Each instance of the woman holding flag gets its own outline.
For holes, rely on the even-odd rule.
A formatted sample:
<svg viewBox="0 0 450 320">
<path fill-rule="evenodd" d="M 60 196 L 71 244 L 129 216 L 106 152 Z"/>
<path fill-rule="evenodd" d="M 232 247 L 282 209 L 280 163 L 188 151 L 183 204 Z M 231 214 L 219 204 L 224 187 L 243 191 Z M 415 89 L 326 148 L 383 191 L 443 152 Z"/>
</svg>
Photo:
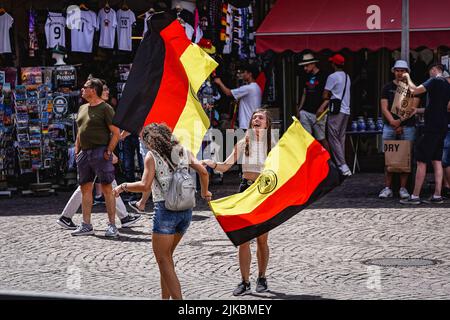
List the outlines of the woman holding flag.
<svg viewBox="0 0 450 320">
<path fill-rule="evenodd" d="M 243 192 L 251 185 L 255 182 L 263 169 L 265 160 L 273 145 L 271 132 L 272 120 L 269 112 L 264 109 L 257 109 L 253 113 L 250 119 L 249 128 L 246 133 L 245 138 L 239 141 L 234 147 L 233 151 L 224 162 L 218 162 L 208 159 L 203 160 L 202 163 L 217 171 L 224 172 L 228 170 L 239 160 L 241 160 L 242 166 L 242 177 L 238 192 Z M 266 276 L 266 271 L 268 264 L 269 257 L 268 236 L 268 232 L 257 237 L 257 256 L 259 273 L 257 281 L 256 292 L 263 292 L 268 290 Z M 250 241 L 239 246 L 239 264 L 242 277 L 242 281 L 233 292 L 233 295 L 238 296 L 251 293 L 251 288 L 249 280 L 251 260 Z"/>
<path fill-rule="evenodd" d="M 165 196 L 173 177 L 173 168 L 186 159 L 190 166 L 199 174 L 201 187 L 201 197 L 210 202 L 212 194 L 208 191 L 208 174 L 206 170 L 195 157 L 175 140 L 170 129 L 164 124 L 153 123 L 143 128 L 142 138 L 149 151 L 144 159 L 144 170 L 141 181 L 130 183 L 123 183 L 113 190 L 115 196 L 119 198 L 120 192 L 146 192 L 151 189 L 155 210 L 155 215 L 153 221 L 152 243 L 154 254 L 160 270 L 162 299 L 182 299 L 181 286 L 175 271 L 173 256 L 176 247 L 187 230 L 192 219 L 192 209 L 174 212 L 165 208 Z"/>
</svg>

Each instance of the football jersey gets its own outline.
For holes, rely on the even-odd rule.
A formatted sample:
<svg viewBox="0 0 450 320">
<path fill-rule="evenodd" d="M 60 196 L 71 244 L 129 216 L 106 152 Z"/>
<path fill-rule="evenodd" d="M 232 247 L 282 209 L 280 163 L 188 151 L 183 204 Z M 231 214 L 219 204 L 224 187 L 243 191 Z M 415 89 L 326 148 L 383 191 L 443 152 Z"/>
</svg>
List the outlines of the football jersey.
<svg viewBox="0 0 450 320">
<path fill-rule="evenodd" d="M 45 32 L 47 44 L 47 48 L 53 48 L 58 44 L 65 47 L 65 32 L 66 18 L 60 13 L 49 12 L 45 25 Z"/>
<path fill-rule="evenodd" d="M 130 10 L 125 10 L 119 9 L 117 12 L 117 21 L 118 27 L 117 25 L 118 46 L 119 50 L 132 51 L 132 38 L 131 40 L 132 32 L 132 24 L 136 22 L 135 14 Z"/>
<path fill-rule="evenodd" d="M 9 31 L 12 26 L 14 19 L 7 13 L 2 14 L 4 15 L 0 15 L 0 53 L 11 53 L 11 49 L 10 36 Z"/>
<path fill-rule="evenodd" d="M 148 30 L 148 22 L 147 24 L 149 17 L 153 15 L 154 14 L 147 11 L 145 14 L 144 21 L 144 27 L 143 36 L 145 36 L 145 35 Z"/>
<path fill-rule="evenodd" d="M 95 13 L 91 10 L 85 11 L 81 10 L 79 13 L 79 17 L 76 16 L 74 17 L 68 14 L 67 19 L 67 25 L 71 31 L 71 47 L 73 52 L 83 52 L 90 53 L 92 52 L 93 40 L 95 29 L 98 29 L 97 21 L 97 17 Z"/>
<path fill-rule="evenodd" d="M 114 46 L 116 26 L 117 27 L 116 13 L 111 7 L 107 12 L 105 8 L 102 8 L 98 14 L 98 20 L 97 24 L 98 24 L 100 30 L 100 34 L 99 47 L 108 48 L 113 48 Z"/>
</svg>

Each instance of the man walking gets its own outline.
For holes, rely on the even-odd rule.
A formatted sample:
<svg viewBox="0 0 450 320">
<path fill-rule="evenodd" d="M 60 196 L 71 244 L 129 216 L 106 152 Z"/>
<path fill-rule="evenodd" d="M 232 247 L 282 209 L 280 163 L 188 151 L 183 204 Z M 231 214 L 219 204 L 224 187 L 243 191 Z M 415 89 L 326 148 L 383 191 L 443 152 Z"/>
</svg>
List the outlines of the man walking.
<svg viewBox="0 0 450 320">
<path fill-rule="evenodd" d="M 413 115 L 411 118 L 401 121 L 397 115 L 391 113 L 391 110 L 399 82 L 403 81 L 404 74 L 410 72 L 407 62 L 403 60 L 397 60 L 391 70 L 394 74 L 394 80 L 385 85 L 382 91 L 381 100 L 381 108 L 385 122 L 383 128 L 383 141 L 388 140 L 407 140 L 413 143 L 415 139 L 415 118 Z M 393 173 L 389 172 L 385 169 L 385 186 L 378 195 L 380 199 L 390 198 L 393 196 L 392 183 Z M 409 175 L 409 173 L 400 173 L 400 184 L 399 195 L 401 199 L 406 199 L 410 196 L 406 188 Z M 415 108 L 418 105 L 419 99 L 415 97 L 414 102 Z"/>
<path fill-rule="evenodd" d="M 71 234 L 76 236 L 93 234 L 93 228 L 91 222 L 92 199 L 93 183 L 96 175 L 102 188 L 108 215 L 109 223 L 105 236 L 110 237 L 114 237 L 118 236 L 118 231 L 115 225 L 115 198 L 112 192 L 112 183 L 115 178 L 114 169 L 112 162 L 112 153 L 116 146 L 119 139 L 120 130 L 111 123 L 114 115 L 114 111 L 112 107 L 101 99 L 103 88 L 103 82 L 99 79 L 91 78 L 86 81 L 81 91 L 82 96 L 88 103 L 80 106 L 77 117 L 78 132 L 75 145 L 76 160 L 78 169 L 78 176 L 82 194 L 82 206 L 83 220 L 79 227 Z"/>
<path fill-rule="evenodd" d="M 307 76 L 298 110 L 299 114 L 299 119 L 303 127 L 312 135 L 329 151 L 329 147 L 326 138 L 325 132 L 326 120 L 326 116 L 319 121 L 316 121 L 317 119 L 316 115 L 317 111 L 322 104 L 323 92 L 327 78 L 325 74 L 318 68 L 317 64 L 318 60 L 310 53 L 303 55 L 303 60 L 297 65 L 303 66 Z"/>
<path fill-rule="evenodd" d="M 347 124 L 350 114 L 350 90 L 351 84 L 350 77 L 343 71 L 345 59 L 341 54 L 335 54 L 329 59 L 335 72 L 328 76 L 324 90 L 323 97 L 324 101 L 318 110 L 315 116 L 319 117 L 326 109 L 329 105 L 331 99 L 340 100 L 340 107 L 334 115 L 331 111 L 328 117 L 328 141 L 331 152 L 335 160 L 336 164 L 340 170 L 342 175 L 347 176 L 351 176 L 351 172 L 345 160 L 345 137 Z"/>
<path fill-rule="evenodd" d="M 403 204 L 412 204 L 417 205 L 421 203 L 420 194 L 426 173 L 426 167 L 428 162 L 432 162 L 435 180 L 435 190 L 433 196 L 429 199 L 428 203 L 442 203 L 443 201 L 441 194 L 443 175 L 442 161 L 444 142 L 448 129 L 447 116 L 447 108 L 450 98 L 450 85 L 442 75 L 444 70 L 442 65 L 436 64 L 430 68 L 430 79 L 418 87 L 412 82 L 408 73 L 404 75 L 413 94 L 418 95 L 427 92 L 427 104 L 424 115 L 424 128 L 422 136 L 417 140 L 415 153 L 417 162 L 417 167 L 413 194 L 407 199 L 399 201 Z"/>
</svg>

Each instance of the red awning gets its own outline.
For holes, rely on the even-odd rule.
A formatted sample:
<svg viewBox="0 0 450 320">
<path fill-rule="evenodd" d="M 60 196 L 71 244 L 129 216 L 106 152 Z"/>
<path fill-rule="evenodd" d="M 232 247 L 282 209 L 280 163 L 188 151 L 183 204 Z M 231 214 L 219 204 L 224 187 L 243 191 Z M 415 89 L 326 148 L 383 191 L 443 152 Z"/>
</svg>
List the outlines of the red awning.
<svg viewBox="0 0 450 320">
<path fill-rule="evenodd" d="M 260 53 L 270 49 L 279 52 L 287 50 L 298 52 L 308 49 L 315 51 L 330 49 L 336 51 L 346 48 L 353 50 L 365 48 L 376 50 L 383 47 L 393 50 L 401 47 L 401 32 L 402 0 L 358 0 L 354 1 L 340 0 L 277 0 L 275 4 L 257 31 L 256 38 L 257 52 Z M 444 45 L 450 47 L 450 0 L 410 0 L 410 48 L 416 48 L 422 46 L 433 48 Z"/>
</svg>

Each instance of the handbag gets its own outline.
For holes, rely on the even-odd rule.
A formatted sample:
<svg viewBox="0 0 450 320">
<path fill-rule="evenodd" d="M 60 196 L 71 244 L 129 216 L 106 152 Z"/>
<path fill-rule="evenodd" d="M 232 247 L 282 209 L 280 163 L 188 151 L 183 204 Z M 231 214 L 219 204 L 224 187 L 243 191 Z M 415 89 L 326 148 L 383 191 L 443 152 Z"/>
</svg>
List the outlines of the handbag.
<svg viewBox="0 0 450 320">
<path fill-rule="evenodd" d="M 343 93 L 341 99 L 330 99 L 329 102 L 329 110 L 330 114 L 336 115 L 340 113 L 341 105 L 342 105 L 342 101 L 345 95 L 346 91 L 347 79 L 348 77 L 346 73 L 344 73 L 345 75 L 345 83 Z"/>
<path fill-rule="evenodd" d="M 189 175 L 188 167 L 180 165 L 174 167 L 171 162 L 166 159 L 165 160 L 173 170 L 173 177 L 168 190 L 165 196 L 165 206 L 167 210 L 174 211 L 182 211 L 194 208 L 196 204 L 195 194 L 196 192 L 196 185 L 194 180 L 190 174 Z M 161 186 L 155 172 L 155 177 L 162 190 L 162 186 Z"/>
</svg>

